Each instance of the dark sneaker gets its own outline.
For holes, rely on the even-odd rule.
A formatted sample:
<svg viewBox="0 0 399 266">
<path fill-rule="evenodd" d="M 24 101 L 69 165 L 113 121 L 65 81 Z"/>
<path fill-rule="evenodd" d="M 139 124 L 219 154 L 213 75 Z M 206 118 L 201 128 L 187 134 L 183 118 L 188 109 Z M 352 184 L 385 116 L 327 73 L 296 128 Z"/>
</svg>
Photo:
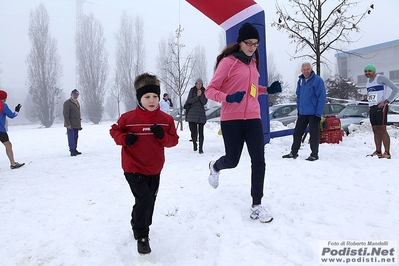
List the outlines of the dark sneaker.
<svg viewBox="0 0 399 266">
<path fill-rule="evenodd" d="M 291 153 L 282 156 L 282 158 L 289 158 L 296 159 L 298 156 L 298 154 L 295 154 L 295 155 L 290 152 Z"/>
<path fill-rule="evenodd" d="M 10 168 L 12 169 L 16 169 L 21 167 L 25 165 L 25 163 L 21 163 L 23 164 L 16 162 L 15 165 L 11 165 Z"/>
<path fill-rule="evenodd" d="M 310 156 L 305 160 L 311 161 L 315 161 L 319 159 L 319 157 L 317 156 Z"/>
<path fill-rule="evenodd" d="M 152 251 L 151 250 L 149 243 L 149 238 L 147 237 L 139 237 L 137 241 L 138 253 L 141 254 L 148 254 Z"/>
<path fill-rule="evenodd" d="M 82 153 L 75 149 L 76 156 L 77 155 L 83 154 Z"/>
</svg>

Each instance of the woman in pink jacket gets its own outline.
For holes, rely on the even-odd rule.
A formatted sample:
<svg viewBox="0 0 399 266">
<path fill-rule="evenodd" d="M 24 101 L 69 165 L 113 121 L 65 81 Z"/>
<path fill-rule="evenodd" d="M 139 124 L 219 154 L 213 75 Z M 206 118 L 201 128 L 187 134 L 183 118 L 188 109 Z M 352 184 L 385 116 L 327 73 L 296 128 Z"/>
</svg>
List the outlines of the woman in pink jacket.
<svg viewBox="0 0 399 266">
<path fill-rule="evenodd" d="M 259 34 L 254 25 L 246 23 L 239 29 L 237 42 L 226 47 L 217 58 L 214 75 L 210 83 L 205 92 L 206 98 L 222 103 L 220 120 L 226 154 L 215 161 L 211 161 L 209 164 L 210 173 L 209 178 L 209 182 L 212 187 L 216 189 L 219 184 L 219 175 L 221 170 L 225 169 L 234 168 L 238 165 L 244 144 L 245 142 L 251 159 L 251 189 L 252 203 L 250 217 L 264 223 L 271 222 L 273 218 L 261 203 L 263 192 L 265 173 L 264 137 L 260 114 L 260 106 L 258 100 L 258 94 L 265 93 L 266 87 L 258 85 L 259 74 L 258 70 L 259 54 L 257 50 L 259 43 Z"/>
</svg>

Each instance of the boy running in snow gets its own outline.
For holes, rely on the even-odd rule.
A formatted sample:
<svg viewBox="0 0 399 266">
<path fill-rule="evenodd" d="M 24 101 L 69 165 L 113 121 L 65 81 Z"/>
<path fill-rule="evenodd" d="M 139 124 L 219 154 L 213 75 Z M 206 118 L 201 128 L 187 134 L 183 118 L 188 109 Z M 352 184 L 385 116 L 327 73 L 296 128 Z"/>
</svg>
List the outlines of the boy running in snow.
<svg viewBox="0 0 399 266">
<path fill-rule="evenodd" d="M 179 137 L 177 134 L 173 118 L 169 115 L 161 111 L 159 106 L 160 96 L 160 80 L 154 75 L 145 73 L 136 77 L 134 85 L 138 102 L 138 107 L 134 110 L 122 114 L 117 123 L 112 125 L 110 133 L 116 144 L 122 146 L 122 166 L 125 177 L 135 198 L 135 203 L 133 207 L 131 222 L 134 237 L 137 241 L 138 251 L 141 254 L 147 254 L 151 252 L 149 241 L 149 227 L 152 223 L 152 219 L 155 202 L 159 186 L 160 174 L 165 161 L 164 148 L 177 146 Z"/>
</svg>

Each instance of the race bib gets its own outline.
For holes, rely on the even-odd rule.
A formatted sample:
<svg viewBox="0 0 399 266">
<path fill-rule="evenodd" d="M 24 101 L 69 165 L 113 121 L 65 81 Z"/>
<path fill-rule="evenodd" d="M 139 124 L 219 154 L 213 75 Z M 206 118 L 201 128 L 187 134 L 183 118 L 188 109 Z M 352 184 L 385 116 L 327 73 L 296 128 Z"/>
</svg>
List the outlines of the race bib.
<svg viewBox="0 0 399 266">
<path fill-rule="evenodd" d="M 257 93 L 256 87 L 253 83 L 251 86 L 250 94 L 252 97 L 256 97 L 256 91 Z"/>
<path fill-rule="evenodd" d="M 373 91 L 371 92 L 369 92 L 367 96 L 368 102 L 372 102 L 376 103 L 377 101 L 377 92 Z"/>
</svg>

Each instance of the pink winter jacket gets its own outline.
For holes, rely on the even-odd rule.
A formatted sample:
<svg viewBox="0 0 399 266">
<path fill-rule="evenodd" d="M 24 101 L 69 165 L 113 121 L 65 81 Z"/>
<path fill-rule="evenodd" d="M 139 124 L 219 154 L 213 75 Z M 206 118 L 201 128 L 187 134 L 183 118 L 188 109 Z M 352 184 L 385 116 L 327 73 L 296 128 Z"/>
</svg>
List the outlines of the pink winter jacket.
<svg viewBox="0 0 399 266">
<path fill-rule="evenodd" d="M 213 77 L 205 91 L 206 98 L 222 103 L 220 121 L 237 120 L 243 120 L 260 118 L 260 105 L 258 101 L 258 95 L 265 93 L 266 89 L 267 88 L 258 84 L 259 77 L 259 73 L 256 67 L 256 61 L 254 58 L 248 66 L 235 57 L 230 55 L 221 60 L 215 72 Z M 246 91 L 243 100 L 239 103 L 230 103 L 226 102 L 226 96 L 239 91 Z M 253 91 L 253 95 L 251 95 L 251 86 Z"/>
</svg>

